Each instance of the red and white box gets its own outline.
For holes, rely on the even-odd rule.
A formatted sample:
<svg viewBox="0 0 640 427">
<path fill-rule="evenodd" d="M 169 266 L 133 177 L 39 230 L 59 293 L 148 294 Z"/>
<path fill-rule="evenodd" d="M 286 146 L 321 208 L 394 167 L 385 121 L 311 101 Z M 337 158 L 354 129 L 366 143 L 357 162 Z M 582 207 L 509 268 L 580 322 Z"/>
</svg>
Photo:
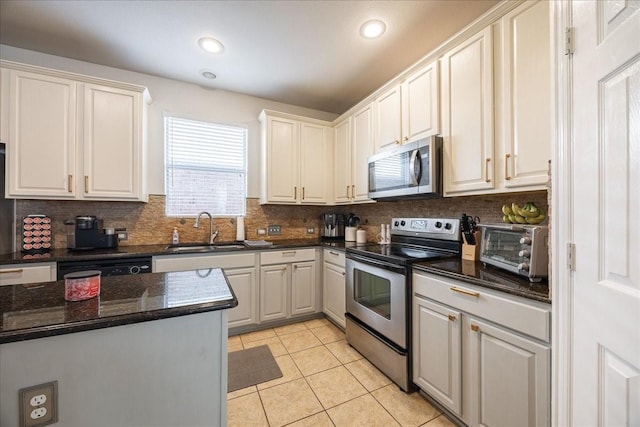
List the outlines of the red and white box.
<svg viewBox="0 0 640 427">
<path fill-rule="evenodd" d="M 65 283 L 65 292 L 64 299 L 68 301 L 79 301 L 89 299 L 98 296 L 100 293 L 100 287 L 101 271 L 97 270 L 88 270 L 69 273 L 64 275 Z"/>
</svg>

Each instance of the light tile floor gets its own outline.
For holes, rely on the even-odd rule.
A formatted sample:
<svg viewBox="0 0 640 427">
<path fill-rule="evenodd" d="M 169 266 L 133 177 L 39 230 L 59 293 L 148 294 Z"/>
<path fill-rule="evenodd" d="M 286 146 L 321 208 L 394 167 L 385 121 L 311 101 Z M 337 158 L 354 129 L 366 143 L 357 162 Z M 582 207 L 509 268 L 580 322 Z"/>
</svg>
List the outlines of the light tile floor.
<svg viewBox="0 0 640 427">
<path fill-rule="evenodd" d="M 228 393 L 228 426 L 233 427 L 267 426 L 271 427 L 288 426 L 330 426 L 341 427 L 346 426 L 403 426 L 450 427 L 455 425 L 417 393 L 408 394 L 403 392 L 382 373 L 345 342 L 345 334 L 326 319 L 316 319 L 285 326 L 229 337 L 228 344 L 229 352 L 264 344 L 268 345 L 282 372 L 284 377 Z"/>
</svg>

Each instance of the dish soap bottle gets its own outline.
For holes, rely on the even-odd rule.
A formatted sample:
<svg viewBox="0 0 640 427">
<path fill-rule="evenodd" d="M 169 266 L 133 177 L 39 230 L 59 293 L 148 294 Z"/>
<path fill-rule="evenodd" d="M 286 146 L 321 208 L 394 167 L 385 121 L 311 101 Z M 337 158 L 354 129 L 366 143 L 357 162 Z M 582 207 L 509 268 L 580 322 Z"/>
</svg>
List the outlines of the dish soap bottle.
<svg viewBox="0 0 640 427">
<path fill-rule="evenodd" d="M 174 244 L 174 245 L 179 243 L 179 233 L 177 229 L 177 227 L 174 227 L 172 235 L 172 244 Z"/>
</svg>

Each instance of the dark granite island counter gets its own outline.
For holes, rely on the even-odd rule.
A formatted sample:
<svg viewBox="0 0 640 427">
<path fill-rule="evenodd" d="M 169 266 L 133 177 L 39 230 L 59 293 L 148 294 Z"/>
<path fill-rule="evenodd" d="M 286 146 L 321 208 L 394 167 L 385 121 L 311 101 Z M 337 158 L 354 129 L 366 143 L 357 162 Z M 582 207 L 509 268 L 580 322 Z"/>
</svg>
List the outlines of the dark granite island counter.
<svg viewBox="0 0 640 427">
<path fill-rule="evenodd" d="M 18 425 L 18 390 L 25 387 L 58 380 L 59 425 L 125 426 L 226 425 L 227 343 L 227 309 L 237 306 L 237 301 L 221 269 L 212 269 L 207 272 L 193 271 L 126 276 L 102 277 L 100 297 L 79 302 L 65 302 L 64 297 L 64 281 L 0 287 L 0 414 L 0 425 Z"/>
</svg>

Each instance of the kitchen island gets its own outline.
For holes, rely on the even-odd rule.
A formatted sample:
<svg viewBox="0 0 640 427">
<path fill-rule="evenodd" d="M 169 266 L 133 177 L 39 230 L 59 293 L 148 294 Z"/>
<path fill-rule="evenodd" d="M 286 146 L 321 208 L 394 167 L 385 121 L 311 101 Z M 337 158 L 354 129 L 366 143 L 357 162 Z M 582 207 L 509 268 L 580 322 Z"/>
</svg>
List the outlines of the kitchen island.
<svg viewBox="0 0 640 427">
<path fill-rule="evenodd" d="M 18 425 L 18 392 L 22 388 L 58 380 L 58 409 L 60 426 L 125 426 L 226 425 L 227 351 L 227 309 L 237 306 L 237 301 L 221 269 L 212 269 L 207 271 L 191 271 L 108 277 L 102 277 L 100 297 L 78 302 L 64 301 L 64 281 L 0 287 L 0 403 L 0 425 Z"/>
</svg>

